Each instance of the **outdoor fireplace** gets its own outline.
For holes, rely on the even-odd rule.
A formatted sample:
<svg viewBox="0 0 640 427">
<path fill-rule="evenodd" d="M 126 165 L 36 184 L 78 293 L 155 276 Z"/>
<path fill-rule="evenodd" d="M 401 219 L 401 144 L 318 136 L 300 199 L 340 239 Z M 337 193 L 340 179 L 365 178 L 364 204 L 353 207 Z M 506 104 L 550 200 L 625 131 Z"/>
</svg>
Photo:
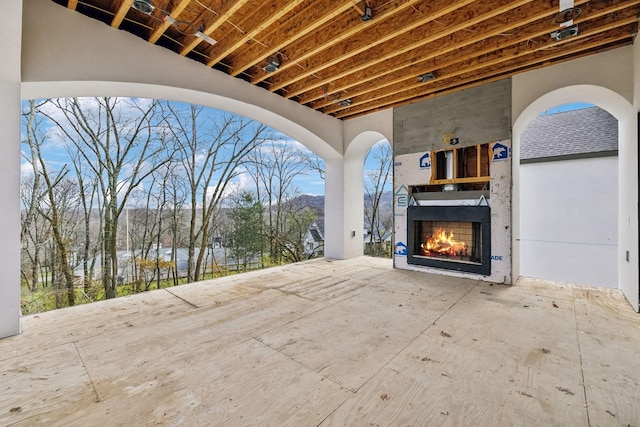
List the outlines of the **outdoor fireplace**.
<svg viewBox="0 0 640 427">
<path fill-rule="evenodd" d="M 408 206 L 407 211 L 407 263 L 417 265 L 480 274 L 487 276 L 491 274 L 491 218 L 489 206 Z"/>
</svg>

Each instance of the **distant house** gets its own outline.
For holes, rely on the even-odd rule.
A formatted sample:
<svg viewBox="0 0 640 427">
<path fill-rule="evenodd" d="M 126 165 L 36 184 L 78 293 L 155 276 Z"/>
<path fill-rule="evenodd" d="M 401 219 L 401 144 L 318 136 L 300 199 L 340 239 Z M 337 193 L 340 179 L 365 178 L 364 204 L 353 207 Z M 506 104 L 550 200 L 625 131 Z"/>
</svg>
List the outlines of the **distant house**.
<svg viewBox="0 0 640 427">
<path fill-rule="evenodd" d="M 373 254 L 377 255 L 386 254 L 391 254 L 392 240 L 392 231 L 384 231 L 381 235 L 375 230 L 371 231 L 369 230 L 365 230 L 363 241 L 365 254 Z"/>
<path fill-rule="evenodd" d="M 317 219 L 310 224 L 303 238 L 304 254 L 310 258 L 324 255 L 324 219 Z"/>
</svg>

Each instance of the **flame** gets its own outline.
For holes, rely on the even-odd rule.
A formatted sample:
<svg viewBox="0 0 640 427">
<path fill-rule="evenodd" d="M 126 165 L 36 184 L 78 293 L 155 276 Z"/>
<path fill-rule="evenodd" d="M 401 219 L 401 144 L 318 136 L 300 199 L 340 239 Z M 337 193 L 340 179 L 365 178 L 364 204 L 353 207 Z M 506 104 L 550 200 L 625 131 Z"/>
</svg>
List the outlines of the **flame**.
<svg viewBox="0 0 640 427">
<path fill-rule="evenodd" d="M 435 234 L 429 237 L 426 242 L 421 244 L 423 255 L 431 256 L 435 255 L 458 256 L 467 256 L 467 244 L 464 242 L 454 240 L 453 230 L 448 233 L 443 229 L 438 229 Z"/>
</svg>

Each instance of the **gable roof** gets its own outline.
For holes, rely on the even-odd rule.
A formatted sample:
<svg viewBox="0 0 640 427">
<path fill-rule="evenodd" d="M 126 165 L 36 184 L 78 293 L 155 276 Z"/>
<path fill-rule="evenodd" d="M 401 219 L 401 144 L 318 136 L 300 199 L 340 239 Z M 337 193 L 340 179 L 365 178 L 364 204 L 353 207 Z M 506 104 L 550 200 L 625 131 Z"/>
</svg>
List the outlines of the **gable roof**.
<svg viewBox="0 0 640 427">
<path fill-rule="evenodd" d="M 526 128 L 521 137 L 521 160 L 604 152 L 616 151 L 618 147 L 618 120 L 603 109 L 594 106 L 587 108 L 536 117 Z"/>
</svg>

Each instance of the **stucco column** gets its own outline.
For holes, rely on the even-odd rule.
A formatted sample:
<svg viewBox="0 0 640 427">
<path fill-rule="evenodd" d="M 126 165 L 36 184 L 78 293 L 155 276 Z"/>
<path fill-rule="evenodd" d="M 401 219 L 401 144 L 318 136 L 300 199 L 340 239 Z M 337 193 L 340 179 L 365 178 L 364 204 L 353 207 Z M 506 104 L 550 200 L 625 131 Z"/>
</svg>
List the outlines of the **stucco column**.
<svg viewBox="0 0 640 427">
<path fill-rule="evenodd" d="M 22 0 L 4 0 L 3 5 L 4 24 L 0 28 L 0 37 L 3 41 L 3 60 L 0 66 L 0 141 L 2 152 L 0 159 L 0 235 L 0 307 L 0 338 L 20 333 L 20 199 L 19 195 L 20 173 L 20 118 L 21 105 L 20 78 Z"/>
<path fill-rule="evenodd" d="M 345 259 L 363 255 L 363 204 L 363 165 L 361 161 L 340 159 L 326 160 L 325 165 L 325 253 L 326 258 Z"/>
</svg>

